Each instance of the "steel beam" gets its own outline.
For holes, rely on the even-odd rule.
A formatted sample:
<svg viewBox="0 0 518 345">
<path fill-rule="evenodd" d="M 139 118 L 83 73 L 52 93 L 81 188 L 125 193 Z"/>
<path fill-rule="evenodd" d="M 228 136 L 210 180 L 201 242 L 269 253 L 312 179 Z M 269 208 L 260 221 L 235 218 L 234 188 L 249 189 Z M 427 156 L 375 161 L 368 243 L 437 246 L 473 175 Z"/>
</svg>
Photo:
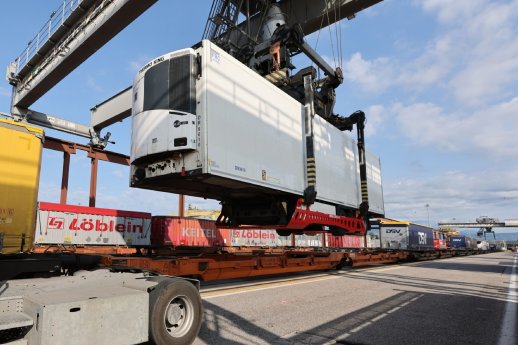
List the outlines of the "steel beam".
<svg viewBox="0 0 518 345">
<path fill-rule="evenodd" d="M 382 1 L 383 0 L 282 0 L 278 4 L 287 18 L 286 25 L 291 26 L 300 25 L 304 34 L 306 36 L 341 20 L 346 19 L 353 19 L 357 13 Z M 256 11 L 251 13 L 251 18 L 249 22 L 243 22 L 238 25 L 238 29 L 231 30 L 223 35 L 227 35 L 230 41 L 239 48 L 248 42 L 245 33 L 253 37 L 258 37 L 260 32 L 263 15 Z M 248 6 L 243 6 L 241 9 L 243 15 L 247 15 L 246 10 Z M 257 1 L 251 1 L 250 6 L 257 6 Z"/>
<path fill-rule="evenodd" d="M 180 217 L 184 217 L 185 215 L 185 195 L 183 194 L 179 194 L 179 206 L 178 216 Z"/>
<path fill-rule="evenodd" d="M 437 224 L 441 227 L 462 228 L 478 228 L 497 227 L 506 227 L 506 226 L 504 222 L 494 222 L 492 223 L 439 223 Z"/>
<path fill-rule="evenodd" d="M 63 155 L 63 165 L 62 178 L 61 189 L 60 200 L 60 204 L 66 204 L 67 200 L 68 185 L 69 177 L 70 156 L 70 152 L 64 152 Z"/>
<path fill-rule="evenodd" d="M 17 118 L 22 119 L 30 123 L 60 131 L 65 132 L 87 138 L 92 138 L 96 134 L 91 127 L 54 116 L 31 110 L 18 108 L 14 108 L 13 111 L 14 117 Z"/>
<path fill-rule="evenodd" d="M 91 162 L 91 168 L 90 183 L 89 204 L 90 207 L 95 207 L 96 201 L 97 176 L 98 172 L 98 159 L 92 157 Z"/>
<path fill-rule="evenodd" d="M 44 148 L 63 152 L 67 152 L 71 154 L 75 154 L 77 149 L 79 150 L 87 152 L 89 158 L 94 158 L 103 161 L 129 166 L 129 156 L 123 154 L 110 151 L 101 150 L 87 145 L 71 142 L 51 137 L 45 136 Z"/>
<path fill-rule="evenodd" d="M 283 12 L 287 14 L 289 25 L 300 24 L 305 35 L 308 35 L 341 20 L 354 18 L 357 13 L 382 1 L 383 0 L 285 0 L 279 4 Z"/>
<path fill-rule="evenodd" d="M 33 66 L 31 70 L 22 80 L 16 81 L 13 100 L 13 107 L 28 108 L 49 90 L 65 77 L 106 43 L 156 2 L 158 0 L 99 0 L 95 8 L 85 13 L 81 21 L 69 31 L 55 47 L 37 65 Z"/>
<path fill-rule="evenodd" d="M 91 109 L 91 126 L 97 131 L 107 127 L 130 116 L 131 115 L 132 101 L 132 88 L 130 85 L 129 87 L 120 92 L 109 99 L 97 105 Z"/>
</svg>

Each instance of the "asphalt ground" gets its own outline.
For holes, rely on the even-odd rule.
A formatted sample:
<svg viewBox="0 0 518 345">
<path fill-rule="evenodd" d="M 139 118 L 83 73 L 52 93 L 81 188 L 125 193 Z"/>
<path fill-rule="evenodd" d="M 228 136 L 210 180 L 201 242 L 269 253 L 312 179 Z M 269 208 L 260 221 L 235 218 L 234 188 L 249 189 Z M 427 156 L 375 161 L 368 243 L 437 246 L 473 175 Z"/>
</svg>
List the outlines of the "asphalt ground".
<svg viewBox="0 0 518 345">
<path fill-rule="evenodd" d="M 517 302 L 516 275 L 517 253 L 493 253 L 481 255 L 395 265 L 386 265 L 373 267 L 265 278 L 202 284 L 202 295 L 205 310 L 203 324 L 198 338 L 194 344 L 357 344 L 454 344 L 507 345 L 518 344 L 516 308 Z"/>
</svg>

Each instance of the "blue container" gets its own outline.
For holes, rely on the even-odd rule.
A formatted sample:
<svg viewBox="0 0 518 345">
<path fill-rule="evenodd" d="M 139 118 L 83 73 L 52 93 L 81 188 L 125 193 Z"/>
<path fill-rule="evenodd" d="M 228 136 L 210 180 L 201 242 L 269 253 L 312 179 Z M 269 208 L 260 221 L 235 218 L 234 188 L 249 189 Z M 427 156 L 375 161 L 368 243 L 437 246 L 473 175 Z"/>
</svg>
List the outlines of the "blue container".
<svg viewBox="0 0 518 345">
<path fill-rule="evenodd" d="M 420 250 L 418 251 L 434 250 L 433 230 L 431 228 L 415 224 L 408 224 L 408 231 L 409 235 L 408 248 L 410 250 Z"/>
<path fill-rule="evenodd" d="M 458 236 L 451 236 L 449 239 L 450 247 L 456 249 L 466 249 L 466 236 L 462 235 Z"/>
</svg>

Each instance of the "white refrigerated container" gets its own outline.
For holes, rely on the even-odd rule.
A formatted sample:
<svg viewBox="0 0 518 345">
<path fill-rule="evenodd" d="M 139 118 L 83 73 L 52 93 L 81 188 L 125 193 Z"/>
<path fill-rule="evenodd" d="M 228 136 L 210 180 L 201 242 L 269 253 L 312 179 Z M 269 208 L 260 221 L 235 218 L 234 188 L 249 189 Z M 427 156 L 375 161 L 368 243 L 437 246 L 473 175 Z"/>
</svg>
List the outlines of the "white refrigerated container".
<svg viewBox="0 0 518 345">
<path fill-rule="evenodd" d="M 164 55 L 146 64 L 138 74 L 133 85 L 133 111 L 131 162 L 131 185 L 137 187 L 179 193 L 221 200 L 245 198 L 264 194 L 302 196 L 305 188 L 305 156 L 304 109 L 302 104 L 206 39 L 199 47 L 182 50 Z M 356 210 L 361 202 L 357 145 L 348 133 L 342 132 L 319 116 L 314 117 L 317 204 L 314 208 L 334 213 L 334 205 Z M 380 161 L 375 155 L 367 152 L 368 187 L 371 213 L 384 214 Z"/>
</svg>

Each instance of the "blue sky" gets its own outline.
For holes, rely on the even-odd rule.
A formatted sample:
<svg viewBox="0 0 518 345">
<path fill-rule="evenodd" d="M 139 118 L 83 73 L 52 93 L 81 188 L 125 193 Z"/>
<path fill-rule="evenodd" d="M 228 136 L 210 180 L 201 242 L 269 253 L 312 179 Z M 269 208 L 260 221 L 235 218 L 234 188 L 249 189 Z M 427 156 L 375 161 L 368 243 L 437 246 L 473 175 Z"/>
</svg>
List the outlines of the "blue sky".
<svg viewBox="0 0 518 345">
<path fill-rule="evenodd" d="M 503 219 L 518 218 L 518 113 L 518 0 L 386 0 L 359 14 L 353 21 L 344 21 L 336 28 L 326 29 L 307 38 L 313 46 L 318 42 L 317 50 L 333 65 L 342 65 L 346 82 L 337 90 L 338 100 L 334 111 L 347 115 L 357 109 L 364 109 L 368 118 L 367 147 L 381 157 L 387 217 L 428 223 L 428 212 L 432 226 L 438 221 L 472 220 L 482 214 Z M 88 124 L 90 108 L 131 84 L 137 70 L 153 57 L 192 45 L 200 40 L 211 2 L 161 0 L 31 107 L 36 110 Z M 129 168 L 101 162 L 98 186 L 98 206 L 149 211 L 155 214 L 168 214 L 177 210 L 177 195 L 128 188 Z M 0 65 L 4 67 L 20 53 L 61 1 L 16 0 L 2 2 L 0 40 L 1 44 Z M 61 153 L 45 150 L 39 198 L 45 201 L 58 201 L 61 175 Z M 80 152 L 72 158 L 69 203 L 88 204 L 89 160 Z M 129 153 L 130 119 L 109 128 L 116 145 L 109 145 L 108 150 Z M 6 81 L 0 84 L 0 111 L 8 112 L 11 89 Z M 48 135 L 81 142 L 85 139 L 46 130 Z M 202 208 L 218 206 L 211 200 L 188 199 Z M 342 61 L 336 58 L 337 45 L 341 47 Z M 336 29 L 342 34 L 338 43 L 335 36 Z"/>
</svg>

